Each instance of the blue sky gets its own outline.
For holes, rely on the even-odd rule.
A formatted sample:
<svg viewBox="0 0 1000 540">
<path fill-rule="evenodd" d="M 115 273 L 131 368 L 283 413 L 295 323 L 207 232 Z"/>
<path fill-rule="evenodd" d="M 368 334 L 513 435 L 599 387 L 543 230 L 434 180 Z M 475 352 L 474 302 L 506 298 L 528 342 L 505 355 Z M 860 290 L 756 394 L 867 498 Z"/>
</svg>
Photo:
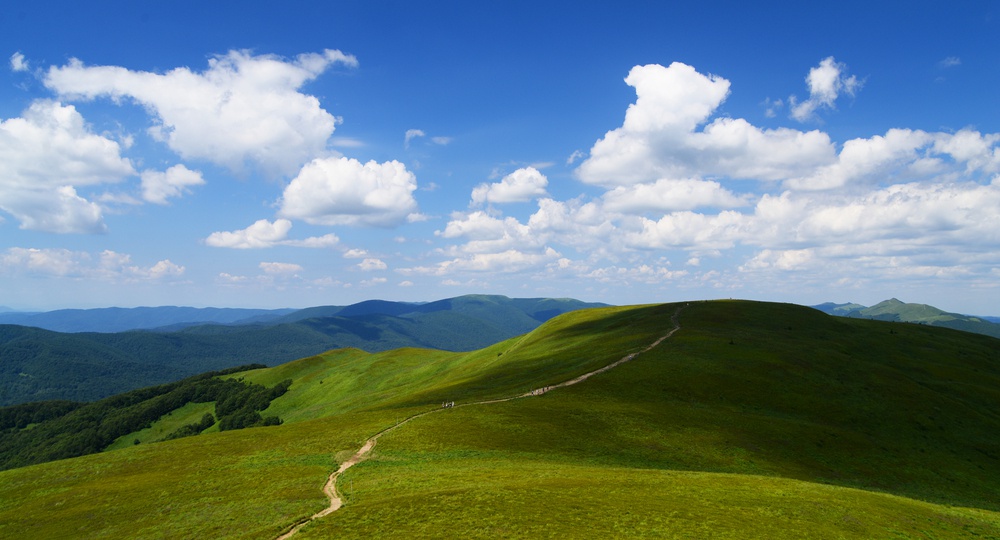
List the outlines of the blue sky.
<svg viewBox="0 0 1000 540">
<path fill-rule="evenodd" d="M 118 2 L 47 2 L 6 9 L 0 16 L 0 248 L 0 304 L 17 309 L 159 305 L 287 307 L 351 303 L 371 298 L 420 301 L 474 293 L 577 298 L 619 304 L 731 297 L 813 304 L 826 301 L 872 303 L 891 297 L 967 313 L 996 314 L 1000 279 L 1000 5 L 983 1 L 748 5 L 744 2 L 654 3 L 287 2 Z"/>
</svg>

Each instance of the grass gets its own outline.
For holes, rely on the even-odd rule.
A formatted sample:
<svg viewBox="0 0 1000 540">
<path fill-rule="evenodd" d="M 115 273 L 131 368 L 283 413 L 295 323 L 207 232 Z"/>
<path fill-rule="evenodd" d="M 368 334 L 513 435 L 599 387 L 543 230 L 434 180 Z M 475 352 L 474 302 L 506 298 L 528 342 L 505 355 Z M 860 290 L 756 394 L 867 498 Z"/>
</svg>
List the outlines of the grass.
<svg viewBox="0 0 1000 540">
<path fill-rule="evenodd" d="M 618 360 L 626 353 L 639 350 L 673 327 L 668 319 L 672 308 L 654 306 L 646 308 L 607 308 L 579 311 L 553 320 L 530 333 L 477 351 L 460 353 L 423 349 L 402 349 L 370 354 L 357 349 L 342 349 L 271 368 L 245 372 L 233 376 L 270 387 L 288 377 L 295 381 L 286 394 L 273 402 L 263 415 L 277 415 L 289 423 L 364 409 L 387 409 L 434 406 L 446 401 L 466 402 L 515 395 L 545 385 L 560 382 Z"/>
<path fill-rule="evenodd" d="M 995 339 L 925 326 L 834 318 L 797 306 L 743 302 L 692 303 L 681 313 L 682 330 L 657 348 L 588 381 L 541 396 L 495 404 L 439 409 L 444 399 L 464 403 L 515 394 L 568 379 L 642 349 L 671 329 L 675 305 L 584 310 L 559 317 L 528 334 L 470 354 L 408 349 L 375 354 L 346 349 L 236 376 L 268 386 L 292 377 L 293 386 L 264 413 L 285 418 L 283 426 L 209 434 L 0 473 L 0 536 L 157 537 L 270 538 L 327 504 L 319 491 L 326 476 L 374 433 L 417 411 L 437 410 L 381 437 L 370 459 L 349 470 L 338 483 L 348 502 L 340 511 L 303 529 L 302 537 L 526 537 L 951 538 L 1000 538 L 1000 347 Z"/>
<path fill-rule="evenodd" d="M 351 490 L 350 503 L 339 512 L 304 529 L 300 538 L 431 538 L 444 536 L 460 538 L 841 538 L 987 538 L 1000 536 L 1000 514 L 938 505 L 888 495 L 793 480 L 745 475 L 588 466 L 515 458 L 475 456 L 428 461 L 397 461 L 387 458 L 365 465 L 340 485 Z"/>
<path fill-rule="evenodd" d="M 367 434 L 393 423 L 386 413 L 345 415 L 288 426 L 249 429 L 203 435 L 154 444 L 144 444 L 109 452 L 0 472 L 0 537 L 44 538 L 274 538 L 291 522 L 322 509 L 327 503 L 319 492 L 328 473 L 362 444 Z"/>
<path fill-rule="evenodd" d="M 199 422 L 206 413 L 215 413 L 215 402 L 207 402 L 205 403 L 190 403 L 165 415 L 155 422 L 148 428 L 120 437 L 107 448 L 108 451 L 122 449 L 134 445 L 137 439 L 140 444 L 160 441 L 183 426 Z"/>
</svg>

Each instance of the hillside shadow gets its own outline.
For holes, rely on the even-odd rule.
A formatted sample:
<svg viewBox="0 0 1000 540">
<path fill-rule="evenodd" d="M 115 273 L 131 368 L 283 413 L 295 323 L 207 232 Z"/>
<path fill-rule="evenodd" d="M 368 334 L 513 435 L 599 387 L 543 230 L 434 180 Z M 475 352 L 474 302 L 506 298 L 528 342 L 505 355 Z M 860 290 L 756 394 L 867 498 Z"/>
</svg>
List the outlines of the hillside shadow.
<svg viewBox="0 0 1000 540">
<path fill-rule="evenodd" d="M 371 341 L 378 341 L 382 336 L 383 330 L 363 320 L 356 318 L 331 317 L 319 319 L 309 319 L 301 323 L 315 330 L 332 337 L 338 333 L 347 333 L 355 335 L 364 340 Z"/>
<path fill-rule="evenodd" d="M 603 334 L 611 334 L 624 330 L 631 333 L 638 332 L 654 332 L 662 329 L 669 331 L 674 325 L 671 318 L 681 304 L 660 304 L 642 307 L 608 315 L 597 319 L 575 323 L 568 325 L 557 332 L 560 337 L 577 338 L 583 336 L 595 336 Z"/>
</svg>

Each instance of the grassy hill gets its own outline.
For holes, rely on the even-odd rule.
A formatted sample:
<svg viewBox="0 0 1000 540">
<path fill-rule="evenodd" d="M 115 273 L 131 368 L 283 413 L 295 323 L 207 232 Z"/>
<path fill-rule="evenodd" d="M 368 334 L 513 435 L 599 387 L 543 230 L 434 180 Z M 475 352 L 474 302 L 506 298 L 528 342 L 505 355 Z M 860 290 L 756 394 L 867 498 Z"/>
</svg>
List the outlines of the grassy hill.
<svg viewBox="0 0 1000 540">
<path fill-rule="evenodd" d="M 677 305 L 593 309 L 561 315 L 525 335 L 465 354 L 409 349 L 373 353 L 344 349 L 234 376 L 268 387 L 289 378 L 292 386 L 261 414 L 284 418 L 282 426 L 213 433 L 0 472 L 0 536 L 136 537 L 271 538 L 328 505 L 320 490 L 326 476 L 374 434 L 414 414 L 433 411 L 383 435 L 369 458 L 346 472 L 337 484 L 347 503 L 334 514 L 305 526 L 295 538 L 536 537 L 943 538 L 1000 538 L 1000 344 L 993 338 L 925 326 L 831 317 L 800 306 L 732 301 L 693 303 L 679 313 L 680 330 L 653 350 L 640 352 L 672 328 Z M 534 397 L 474 406 L 477 401 L 514 395 L 571 378 L 633 354 L 633 360 L 575 385 Z M 458 407 L 441 409 L 451 399 Z"/>
<path fill-rule="evenodd" d="M 345 307 L 320 307 L 303 310 L 260 324 L 224 325 L 200 325 L 169 332 L 135 331 L 115 333 L 58 333 L 24 326 L 0 325 L 0 406 L 43 400 L 91 401 L 145 386 L 162 384 L 200 373 L 252 363 L 274 365 L 337 348 L 357 348 L 373 352 L 405 347 L 418 347 L 460 351 L 474 350 L 531 330 L 554 315 L 595 305 L 568 299 L 512 299 L 501 296 L 472 295 L 423 304 L 372 301 Z"/>
</svg>

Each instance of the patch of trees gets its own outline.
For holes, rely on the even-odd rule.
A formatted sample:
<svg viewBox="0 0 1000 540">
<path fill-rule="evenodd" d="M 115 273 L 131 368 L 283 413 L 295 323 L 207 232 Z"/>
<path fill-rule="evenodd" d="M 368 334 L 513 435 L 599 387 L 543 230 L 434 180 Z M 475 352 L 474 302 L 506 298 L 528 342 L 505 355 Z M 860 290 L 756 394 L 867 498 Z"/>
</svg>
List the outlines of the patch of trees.
<svg viewBox="0 0 1000 540">
<path fill-rule="evenodd" d="M 4 433 L 10 430 L 20 430 L 45 421 L 60 417 L 84 405 L 83 403 L 62 400 L 27 403 L 8 407 L 0 408 L 0 433 Z"/>
<path fill-rule="evenodd" d="M 255 364 L 195 376 L 173 383 L 131 391 L 91 403 L 51 402 L 0 408 L 0 470 L 100 452 L 120 437 L 148 427 L 159 418 L 189 403 L 216 402 L 216 415 L 206 414 L 200 422 L 182 427 L 167 437 L 172 438 L 198 434 L 215 424 L 217 416 L 220 429 L 237 429 L 256 426 L 281 424 L 277 417 L 262 418 L 259 412 L 265 410 L 272 400 L 284 394 L 292 382 L 288 379 L 271 388 L 237 379 L 223 379 L 218 376 L 266 366 Z"/>
<path fill-rule="evenodd" d="M 216 412 L 219 416 L 219 427 L 220 431 L 239 429 L 261 425 L 281 425 L 281 420 L 275 416 L 262 418 L 259 412 L 267 408 L 272 400 L 284 394 L 291 385 L 291 380 L 287 379 L 269 389 L 260 385 L 250 384 L 248 387 L 231 392 L 222 399 L 216 401 Z"/>
</svg>

